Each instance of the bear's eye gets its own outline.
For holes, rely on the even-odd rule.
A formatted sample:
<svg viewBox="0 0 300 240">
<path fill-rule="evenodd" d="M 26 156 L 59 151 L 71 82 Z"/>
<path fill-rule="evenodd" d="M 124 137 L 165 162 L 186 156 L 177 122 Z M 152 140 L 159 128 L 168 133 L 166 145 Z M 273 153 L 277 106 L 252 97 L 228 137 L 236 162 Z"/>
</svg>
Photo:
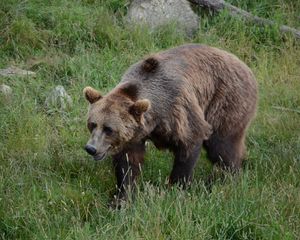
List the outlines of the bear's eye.
<svg viewBox="0 0 300 240">
<path fill-rule="evenodd" d="M 97 124 L 93 122 L 89 122 L 88 125 L 88 129 L 92 132 L 97 126 Z"/>
<path fill-rule="evenodd" d="M 104 125 L 103 130 L 105 133 L 105 134 L 109 136 L 112 135 L 113 131 L 113 129 L 111 127 L 105 126 Z"/>
</svg>

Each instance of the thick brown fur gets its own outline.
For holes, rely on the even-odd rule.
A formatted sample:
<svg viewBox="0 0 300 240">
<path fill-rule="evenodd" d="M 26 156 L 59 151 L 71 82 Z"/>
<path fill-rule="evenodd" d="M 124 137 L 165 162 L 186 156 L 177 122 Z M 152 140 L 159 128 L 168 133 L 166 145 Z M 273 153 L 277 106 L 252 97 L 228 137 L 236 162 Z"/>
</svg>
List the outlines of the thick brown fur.
<svg viewBox="0 0 300 240">
<path fill-rule="evenodd" d="M 109 153 L 118 155 L 125 152 L 135 155 L 134 146 L 139 145 L 148 139 L 152 140 L 158 148 L 167 148 L 174 152 L 175 157 L 173 169 L 170 178 L 171 183 L 180 182 L 188 182 L 191 178 L 193 168 L 198 157 L 202 144 L 207 151 L 209 158 L 213 163 L 234 171 L 239 170 L 245 153 L 245 147 L 244 143 L 246 130 L 255 113 L 257 101 L 257 86 L 254 75 L 248 67 L 234 55 L 219 49 L 203 45 L 189 44 L 155 54 L 131 66 L 124 75 L 119 85 L 108 94 L 96 102 L 92 103 L 89 118 L 101 125 L 105 118 L 115 124 L 119 135 L 124 137 L 118 138 L 121 147 Z M 140 113 L 136 114 L 130 111 L 137 101 L 142 101 Z M 138 154 L 142 162 L 143 154 Z"/>
</svg>

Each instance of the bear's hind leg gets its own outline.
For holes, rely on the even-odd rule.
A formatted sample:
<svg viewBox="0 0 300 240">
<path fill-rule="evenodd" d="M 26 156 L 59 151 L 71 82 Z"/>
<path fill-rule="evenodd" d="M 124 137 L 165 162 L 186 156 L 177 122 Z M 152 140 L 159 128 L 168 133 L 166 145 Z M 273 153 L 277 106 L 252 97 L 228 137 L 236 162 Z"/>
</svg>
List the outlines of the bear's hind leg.
<svg viewBox="0 0 300 240">
<path fill-rule="evenodd" d="M 216 133 L 212 134 L 209 140 L 205 141 L 204 145 L 207 151 L 209 158 L 213 164 L 216 164 L 227 170 L 234 172 L 238 172 L 242 166 L 242 161 L 244 156 L 245 150 L 244 142 L 245 136 L 245 130 L 242 131 L 229 136 L 223 137 Z"/>
<path fill-rule="evenodd" d="M 183 148 L 179 147 L 174 153 L 175 156 L 172 170 L 171 174 L 169 178 L 169 183 L 172 184 L 177 184 L 177 183 L 184 187 L 190 183 L 192 179 L 193 171 L 194 168 L 199 156 L 201 148 L 202 142 L 201 143 L 194 147 L 194 149 L 189 153 Z"/>
<path fill-rule="evenodd" d="M 114 197 L 114 200 L 112 204 L 113 207 L 118 207 L 120 201 L 126 200 L 127 196 L 127 191 L 134 189 L 135 181 L 137 177 L 140 173 L 142 165 L 144 161 L 145 149 L 145 143 L 143 142 L 132 147 L 127 151 L 122 152 L 113 156 L 113 163 L 115 171 L 117 182 L 117 192 Z"/>
</svg>

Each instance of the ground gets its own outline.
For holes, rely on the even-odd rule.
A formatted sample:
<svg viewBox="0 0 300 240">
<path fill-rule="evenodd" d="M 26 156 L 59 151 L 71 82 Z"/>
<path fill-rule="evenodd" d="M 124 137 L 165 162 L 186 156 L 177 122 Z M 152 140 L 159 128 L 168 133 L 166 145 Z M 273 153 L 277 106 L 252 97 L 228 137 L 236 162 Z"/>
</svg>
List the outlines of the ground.
<svg viewBox="0 0 300 240">
<path fill-rule="evenodd" d="M 0 84 L 4 83 L 13 87 L 14 97 L 10 104 L 1 98 L 0 110 L 0 239 L 231 239 L 299 239 L 300 233 L 300 69 L 300 42 L 288 35 L 283 36 L 274 28 L 259 28 L 230 17 L 226 12 L 214 17 L 209 13 L 200 12 L 202 19 L 200 29 L 193 38 L 188 38 L 176 32 L 176 26 L 171 25 L 153 32 L 143 28 L 129 29 L 122 20 L 128 5 L 127 0 L 66 0 L 44 1 L 38 0 L 24 1 L 10 0 L 0 2 L 0 69 L 13 65 L 37 72 L 36 77 L 10 78 L 0 77 Z M 150 143 L 143 173 L 135 201 L 117 212 L 106 208 L 110 192 L 115 189 L 110 160 L 97 163 L 88 157 L 83 148 L 89 136 L 86 126 L 87 105 L 82 94 L 82 89 L 89 85 L 107 92 L 115 86 L 126 69 L 146 54 L 191 42 L 207 44 L 227 50 L 237 55 L 253 69 L 259 84 L 259 103 L 257 116 L 249 130 L 247 138 L 248 156 L 241 175 L 235 178 L 228 176 L 224 182 L 217 181 L 209 194 L 202 183 L 212 168 L 203 151 L 197 166 L 192 188 L 184 192 L 176 188 L 170 189 L 164 184 L 170 171 L 172 158 L 169 153 L 157 151 Z M 279 24 L 286 24 L 299 29 L 300 1 L 257 0 L 229 1 L 260 16 L 274 19 Z M 66 112 L 49 112 L 44 107 L 45 96 L 55 85 L 63 85 L 74 100 L 73 108 Z"/>
</svg>

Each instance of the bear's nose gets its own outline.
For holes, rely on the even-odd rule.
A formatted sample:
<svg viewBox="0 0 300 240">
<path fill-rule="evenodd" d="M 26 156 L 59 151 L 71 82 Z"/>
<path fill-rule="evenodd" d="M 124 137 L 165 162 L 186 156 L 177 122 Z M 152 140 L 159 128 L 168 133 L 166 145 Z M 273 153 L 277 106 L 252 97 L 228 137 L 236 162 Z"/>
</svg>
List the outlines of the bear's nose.
<svg viewBox="0 0 300 240">
<path fill-rule="evenodd" d="M 97 151 L 95 147 L 89 144 L 88 143 L 85 147 L 85 149 L 87 152 L 88 153 L 93 156 L 95 155 Z"/>
</svg>

